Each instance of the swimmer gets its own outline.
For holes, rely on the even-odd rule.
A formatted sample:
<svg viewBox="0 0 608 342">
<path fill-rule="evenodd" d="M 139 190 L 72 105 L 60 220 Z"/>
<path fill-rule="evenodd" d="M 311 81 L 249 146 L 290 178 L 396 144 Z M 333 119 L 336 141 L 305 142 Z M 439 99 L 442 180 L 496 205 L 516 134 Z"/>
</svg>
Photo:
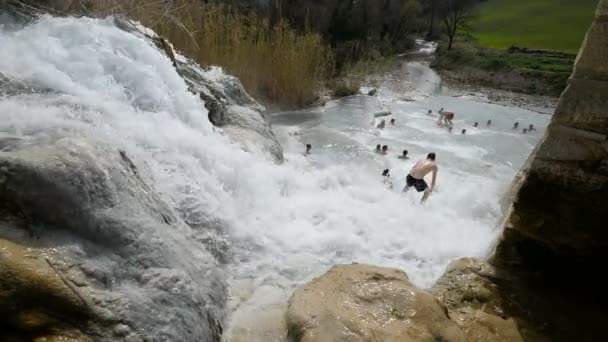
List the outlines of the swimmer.
<svg viewBox="0 0 608 342">
<path fill-rule="evenodd" d="M 478 127 L 478 122 L 475 122 L 473 126 L 474 127 Z"/>
<path fill-rule="evenodd" d="M 463 129 L 461 132 L 462 135 L 465 135 L 466 133 L 466 129 Z"/>
<path fill-rule="evenodd" d="M 436 157 L 435 153 L 429 153 L 426 159 L 418 161 L 407 176 L 406 179 L 406 185 L 403 190 L 403 192 L 407 192 L 412 186 L 419 192 L 424 192 L 421 203 L 425 202 L 433 191 L 435 187 L 438 168 L 435 161 Z M 423 177 L 432 172 L 432 181 L 430 189 Z"/>
<path fill-rule="evenodd" d="M 522 134 L 526 134 L 528 130 L 525 128 L 524 128 L 522 132 L 524 133 Z"/>
<path fill-rule="evenodd" d="M 382 145 L 378 144 L 376 146 L 375 153 L 380 154 L 382 153 L 381 146 Z"/>
<path fill-rule="evenodd" d="M 383 145 L 382 148 L 381 154 L 386 155 L 388 151 L 388 147 L 387 145 Z"/>
<path fill-rule="evenodd" d="M 306 144 L 306 146 L 305 155 L 309 155 L 311 153 L 312 145 L 310 144 Z"/>
<path fill-rule="evenodd" d="M 487 123 L 488 128 L 490 125 L 491 127 L 492 121 L 492 120 L 488 120 Z"/>
<path fill-rule="evenodd" d="M 529 130 L 529 132 L 533 131 L 537 130 L 536 129 L 533 124 L 529 124 L 528 132 Z"/>
<path fill-rule="evenodd" d="M 386 125 L 386 123 L 385 119 L 382 119 L 380 123 L 375 127 L 379 129 L 384 129 Z"/>
<path fill-rule="evenodd" d="M 409 159 L 408 154 L 408 150 L 403 150 L 403 151 L 402 155 L 399 155 L 398 158 L 404 160 L 405 160 Z"/>
<path fill-rule="evenodd" d="M 432 115 L 432 110 L 428 110 L 427 115 L 432 116 L 433 114 Z"/>
<path fill-rule="evenodd" d="M 448 132 L 451 133 L 452 133 L 453 127 L 454 126 L 449 126 L 448 128 Z"/>
<path fill-rule="evenodd" d="M 517 122 L 515 122 L 513 128 L 514 129 L 518 129 L 519 125 L 519 123 Z"/>
<path fill-rule="evenodd" d="M 390 121 L 390 124 L 393 126 L 395 126 L 395 120 L 393 117 Z"/>
<path fill-rule="evenodd" d="M 383 178 L 383 182 L 389 189 L 393 189 L 393 185 L 391 179 L 390 181 L 391 172 L 390 174 L 390 169 L 385 169 L 382 173 Z"/>
</svg>

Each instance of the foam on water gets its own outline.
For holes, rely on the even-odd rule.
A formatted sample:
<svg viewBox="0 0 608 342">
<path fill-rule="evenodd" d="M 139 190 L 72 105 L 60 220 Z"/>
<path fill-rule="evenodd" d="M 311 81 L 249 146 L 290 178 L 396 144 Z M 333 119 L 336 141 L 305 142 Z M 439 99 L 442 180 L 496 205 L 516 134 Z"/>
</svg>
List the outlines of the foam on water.
<svg viewBox="0 0 608 342">
<path fill-rule="evenodd" d="M 233 257 L 228 267 L 235 326 L 245 328 L 258 326 L 260 309 L 283 308 L 292 290 L 336 263 L 362 262 L 403 268 L 417 285 L 429 286 L 443 271 L 449 261 L 460 256 L 484 256 L 497 234 L 496 228 L 501 216 L 498 200 L 540 136 L 539 131 L 526 137 L 509 131 L 514 119 L 522 124 L 533 123 L 542 131 L 549 119 L 524 110 L 479 103 L 467 99 L 436 96 L 413 102 L 397 101 L 398 97 L 385 91 L 380 103 L 369 97 L 354 97 L 333 103 L 322 112 L 295 119 L 277 116 L 275 127 L 286 149 L 287 162 L 280 167 L 254 154 L 243 152 L 209 124 L 202 101 L 190 93 L 166 57 L 144 39 L 115 28 L 110 20 L 44 18 L 20 31 L 0 30 L 0 74 L 47 92 L 0 98 L 0 130 L 28 137 L 53 133 L 99 136 L 129 153 L 145 169 L 151 183 L 191 221 L 198 217 L 221 223 L 230 243 Z M 408 148 L 412 158 L 420 158 L 432 150 L 437 152 L 440 165 L 437 190 L 426 205 L 418 205 L 419 193 L 400 194 L 404 178 L 415 159 L 404 162 L 395 158 L 402 148 Z M 434 126 L 434 119 L 423 114 L 427 110 L 441 107 L 457 112 L 457 127 L 452 135 Z M 386 105 L 397 120 L 397 127 L 379 131 L 369 126 L 371 112 Z M 495 123 L 490 129 L 482 128 L 466 136 L 459 135 L 460 126 L 469 128 L 475 119 L 483 126 L 490 116 Z M 380 173 L 386 166 L 393 170 L 394 191 L 382 186 Z M 378 156 L 371 151 L 377 143 L 391 146 L 390 156 Z M 312 142 L 314 154 L 308 158 L 301 155 L 304 142 Z"/>
</svg>

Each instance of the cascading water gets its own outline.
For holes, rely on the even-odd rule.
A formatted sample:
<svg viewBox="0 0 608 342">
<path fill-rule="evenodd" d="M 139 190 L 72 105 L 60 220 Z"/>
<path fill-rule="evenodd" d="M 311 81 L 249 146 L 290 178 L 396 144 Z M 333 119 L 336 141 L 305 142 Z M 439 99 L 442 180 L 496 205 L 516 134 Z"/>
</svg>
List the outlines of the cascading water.
<svg viewBox="0 0 608 342">
<path fill-rule="evenodd" d="M 145 166 L 147 179 L 190 223 L 215 224 L 228 241 L 227 273 L 231 294 L 232 325 L 226 339 L 254 341 L 282 340 L 281 313 L 292 290 L 336 263 L 360 262 L 397 267 L 406 271 L 416 285 L 428 286 L 441 274 L 450 260 L 464 256 L 484 256 L 497 234 L 496 227 L 502 215 L 497 202 L 545 129 L 549 118 L 530 111 L 478 102 L 471 98 L 428 94 L 430 87 L 413 93 L 415 101 L 402 101 L 399 94 L 383 88 L 378 99 L 370 97 L 352 97 L 331 103 L 317 112 L 276 114 L 272 120 L 286 150 L 286 163 L 279 166 L 255 154 L 244 152 L 210 124 L 202 100 L 190 93 L 168 58 L 139 36 L 117 29 L 111 20 L 46 18 L 18 30 L 5 28 L 0 31 L 0 75 L 19 85 L 19 90 L 3 89 L 0 98 L 0 131 L 28 137 L 53 133 L 88 132 L 127 152 Z M 426 205 L 419 205 L 419 193 L 401 194 L 404 178 L 415 160 L 436 151 L 439 165 L 438 187 Z M 452 134 L 435 126 L 436 117 L 426 116 L 427 108 L 435 111 L 441 107 L 456 112 L 456 126 Z M 391 110 L 398 125 L 379 131 L 370 124 L 371 114 L 382 106 Z M 514 121 L 534 125 L 540 130 L 527 135 L 511 130 Z M 394 190 L 384 188 L 380 173 L 385 168 L 392 169 Z M 372 152 L 376 144 L 389 144 L 390 154 L 383 157 Z M 313 155 L 303 156 L 303 143 L 313 143 Z M 406 148 L 412 160 L 403 161 L 396 158 Z M 412 66 L 423 70 L 422 77 L 431 71 L 423 64 Z M 480 128 L 471 128 L 473 121 L 479 121 Z M 487 119 L 493 119 L 492 126 L 485 128 Z M 467 135 L 459 134 L 462 127 L 467 129 Z"/>
</svg>

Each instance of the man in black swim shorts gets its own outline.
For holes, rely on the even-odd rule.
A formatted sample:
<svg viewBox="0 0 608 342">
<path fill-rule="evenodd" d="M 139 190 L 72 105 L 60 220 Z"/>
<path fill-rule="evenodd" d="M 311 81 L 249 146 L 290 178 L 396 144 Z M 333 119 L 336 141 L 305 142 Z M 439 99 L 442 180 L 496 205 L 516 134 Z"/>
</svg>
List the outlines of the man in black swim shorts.
<svg viewBox="0 0 608 342">
<path fill-rule="evenodd" d="M 425 181 L 424 179 L 417 179 L 408 174 L 406 178 L 406 186 L 409 187 L 413 187 L 419 192 L 425 191 L 428 187 L 428 185 Z"/>
<path fill-rule="evenodd" d="M 406 179 L 406 185 L 403 190 L 404 193 L 413 187 L 419 192 L 424 192 L 421 202 L 425 202 L 435 187 L 438 168 L 435 161 L 436 157 L 435 153 L 429 153 L 426 159 L 418 161 L 407 176 Z M 432 182 L 430 188 L 423 177 L 432 171 Z"/>
</svg>

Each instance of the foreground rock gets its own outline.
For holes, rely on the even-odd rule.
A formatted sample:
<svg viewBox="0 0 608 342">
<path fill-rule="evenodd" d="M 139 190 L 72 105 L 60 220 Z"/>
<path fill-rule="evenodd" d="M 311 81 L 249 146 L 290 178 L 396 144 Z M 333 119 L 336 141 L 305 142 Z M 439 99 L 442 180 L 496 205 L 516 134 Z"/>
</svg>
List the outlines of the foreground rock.
<svg viewBox="0 0 608 342">
<path fill-rule="evenodd" d="M 496 282 L 501 277 L 495 268 L 484 262 L 474 259 L 466 258 L 455 261 L 449 265 L 445 273 L 437 282 L 431 291 L 448 310 L 450 318 L 466 333 L 467 341 L 505 341 L 514 342 L 523 341 L 516 319 L 512 317 L 512 308 L 518 305 L 514 300 L 509 298 Z M 529 331 L 530 336 L 535 336 L 535 341 L 539 341 L 538 336 Z"/>
<path fill-rule="evenodd" d="M 287 317 L 289 332 L 296 340 L 305 342 L 348 341 L 465 341 L 465 334 L 450 320 L 444 307 L 429 293 L 415 288 L 409 281 L 406 274 L 398 270 L 364 265 L 354 264 L 335 266 L 326 273 L 295 292 L 290 300 Z"/>
<path fill-rule="evenodd" d="M 89 138 L 69 137 L 19 138 L 2 134 L 0 138 L 0 275 L 0 336 L 7 336 L 19 341 L 41 338 L 88 342 L 88 337 L 96 341 L 218 341 L 222 331 L 221 324 L 225 299 L 225 284 L 218 270 L 218 262 L 193 236 L 192 229 L 182 221 L 145 180 L 136 164 L 126 153 Z"/>
</svg>

